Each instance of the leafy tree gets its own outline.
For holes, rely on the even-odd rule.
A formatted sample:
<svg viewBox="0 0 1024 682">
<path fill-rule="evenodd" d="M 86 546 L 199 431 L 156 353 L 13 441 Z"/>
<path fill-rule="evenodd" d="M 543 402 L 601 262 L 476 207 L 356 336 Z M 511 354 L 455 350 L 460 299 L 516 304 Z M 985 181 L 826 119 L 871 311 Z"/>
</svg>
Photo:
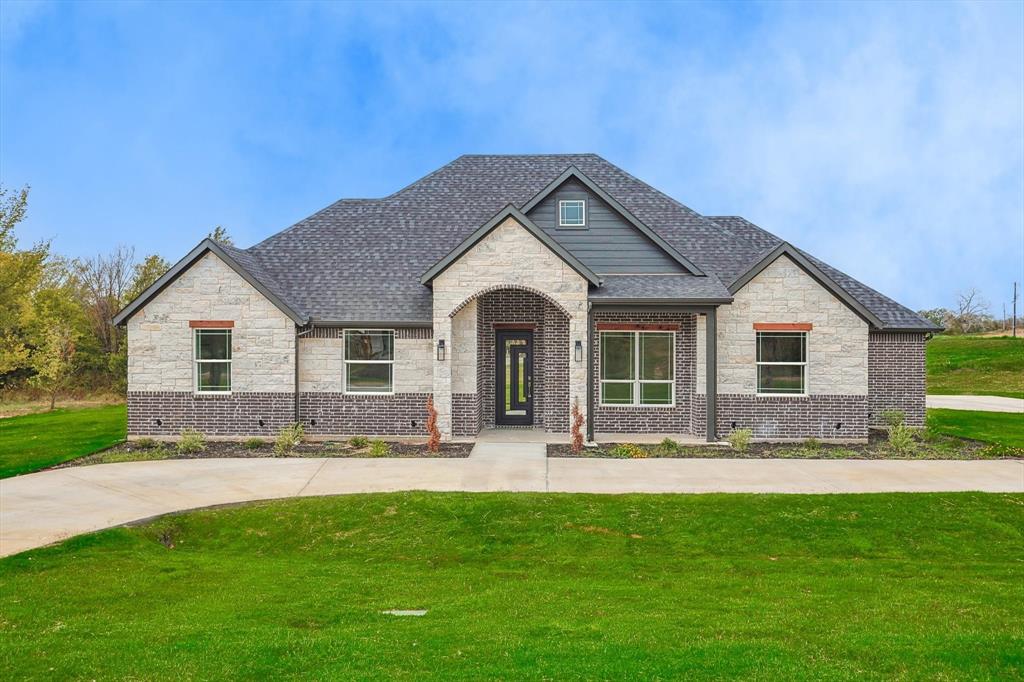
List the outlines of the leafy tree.
<svg viewBox="0 0 1024 682">
<path fill-rule="evenodd" d="M 26 186 L 11 196 L 8 190 L 0 186 L 0 252 L 13 252 L 16 246 L 16 238 L 14 234 L 14 227 L 23 220 L 27 212 L 27 202 L 30 187 Z"/>
<path fill-rule="evenodd" d="M 918 314 L 934 324 L 945 327 L 949 326 L 949 321 L 953 315 L 952 311 L 945 308 L 936 308 L 934 309 L 918 311 Z"/>
<path fill-rule="evenodd" d="M 148 256 L 140 263 L 134 264 L 132 280 L 124 304 L 131 302 L 169 270 L 170 264 L 160 256 L 154 254 Z"/>
<path fill-rule="evenodd" d="M 221 244 L 225 244 L 231 246 L 234 244 L 232 239 L 226 229 L 222 225 L 218 225 L 207 235 L 210 239 Z"/>
<path fill-rule="evenodd" d="M 46 391 L 50 398 L 50 410 L 54 409 L 57 397 L 67 386 L 72 378 L 76 348 L 76 333 L 66 321 L 56 319 L 48 321 L 40 345 L 32 352 L 31 363 L 35 373 L 29 382 Z"/>
<path fill-rule="evenodd" d="M 49 243 L 42 242 L 27 250 L 18 250 L 15 228 L 25 217 L 27 212 L 28 186 L 13 195 L 0 186 L 0 293 L 0 352 L 0 387 L 9 383 L 10 375 L 28 367 L 30 349 L 26 336 L 27 328 L 31 325 L 33 314 L 32 297 L 41 282 L 49 255 Z"/>
</svg>

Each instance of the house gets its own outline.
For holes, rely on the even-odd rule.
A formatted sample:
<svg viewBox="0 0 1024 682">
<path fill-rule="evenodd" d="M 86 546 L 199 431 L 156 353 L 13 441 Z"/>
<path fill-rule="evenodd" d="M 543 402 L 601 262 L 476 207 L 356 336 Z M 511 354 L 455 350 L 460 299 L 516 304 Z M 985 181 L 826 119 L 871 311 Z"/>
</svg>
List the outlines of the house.
<svg viewBox="0 0 1024 682">
<path fill-rule="evenodd" d="M 494 427 L 528 427 L 569 434 L 571 406 L 578 404 L 589 432 L 689 434 L 714 440 L 736 428 L 750 428 L 759 439 L 864 439 L 886 409 L 902 409 L 911 425 L 924 421 L 924 343 L 934 325 L 898 303 L 738 216 L 703 216 L 594 154 L 573 155 L 465 155 L 384 199 L 343 199 L 246 250 L 205 240 L 114 318 L 128 333 L 128 408 L 130 436 L 173 436 L 190 427 L 212 436 L 271 435 L 287 423 L 302 422 L 310 436 L 423 436 L 428 396 L 433 396 L 443 437 L 466 437 Z"/>
</svg>

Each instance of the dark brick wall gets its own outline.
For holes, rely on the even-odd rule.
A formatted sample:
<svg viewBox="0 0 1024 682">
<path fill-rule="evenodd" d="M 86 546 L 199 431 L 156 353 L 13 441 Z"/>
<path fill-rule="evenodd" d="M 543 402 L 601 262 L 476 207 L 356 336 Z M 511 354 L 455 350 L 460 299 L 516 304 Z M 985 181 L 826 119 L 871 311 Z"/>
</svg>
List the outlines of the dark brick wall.
<svg viewBox="0 0 1024 682">
<path fill-rule="evenodd" d="M 426 403 L 429 393 L 403 393 L 385 396 L 364 396 L 332 392 L 312 392 L 300 394 L 301 417 L 309 435 L 370 435 L 393 436 L 426 436 Z"/>
<path fill-rule="evenodd" d="M 805 397 L 773 396 L 769 397 L 737 394 L 718 394 L 717 399 L 717 435 L 722 439 L 734 429 L 750 428 L 755 439 L 801 439 L 812 437 L 819 439 L 865 439 L 868 434 L 867 414 L 868 410 L 868 396 L 844 395 L 816 395 Z M 696 394 L 693 401 L 693 421 L 697 434 L 706 435 L 706 403 L 704 394 Z"/>
<path fill-rule="evenodd" d="M 128 434 L 132 436 L 177 436 L 183 429 L 193 428 L 208 436 L 270 436 L 294 420 L 294 393 L 236 393 L 226 396 L 196 396 L 189 392 L 169 392 L 131 392 L 127 393 L 128 419 Z"/>
<path fill-rule="evenodd" d="M 480 424 L 480 401 L 477 393 L 457 393 L 453 395 L 452 414 L 453 436 L 474 436 L 479 432 Z"/>
<path fill-rule="evenodd" d="M 511 289 L 490 292 L 477 298 L 477 394 L 479 398 L 479 428 L 492 428 L 495 423 L 495 324 L 519 323 L 533 326 L 534 359 L 533 376 L 534 425 L 555 432 L 568 432 L 568 367 L 569 357 L 568 320 L 565 315 L 547 300 L 529 291 Z"/>
<path fill-rule="evenodd" d="M 672 433 L 681 434 L 691 433 L 691 400 L 695 385 L 695 369 L 696 315 L 688 313 L 639 313 L 595 313 L 594 318 L 595 327 L 591 345 L 593 355 L 594 425 L 596 432 Z M 675 326 L 675 362 L 676 368 L 675 407 L 601 407 L 600 402 L 600 354 L 599 331 L 596 327 L 601 323 L 651 324 L 670 324 Z"/>
<path fill-rule="evenodd" d="M 880 414 L 884 411 L 896 409 L 905 412 L 908 425 L 923 426 L 925 421 L 925 351 L 926 335 L 919 333 L 900 333 L 874 332 L 869 335 L 868 371 L 869 408 L 872 426 L 883 424 Z"/>
</svg>

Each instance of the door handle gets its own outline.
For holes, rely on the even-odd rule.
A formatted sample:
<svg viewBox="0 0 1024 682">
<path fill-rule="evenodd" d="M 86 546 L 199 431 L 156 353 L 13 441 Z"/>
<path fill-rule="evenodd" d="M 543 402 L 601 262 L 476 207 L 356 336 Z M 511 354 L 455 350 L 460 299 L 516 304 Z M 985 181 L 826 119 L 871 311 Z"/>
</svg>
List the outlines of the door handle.
<svg viewBox="0 0 1024 682">
<path fill-rule="evenodd" d="M 527 398 L 530 399 L 532 398 L 532 375 L 527 377 Z"/>
</svg>

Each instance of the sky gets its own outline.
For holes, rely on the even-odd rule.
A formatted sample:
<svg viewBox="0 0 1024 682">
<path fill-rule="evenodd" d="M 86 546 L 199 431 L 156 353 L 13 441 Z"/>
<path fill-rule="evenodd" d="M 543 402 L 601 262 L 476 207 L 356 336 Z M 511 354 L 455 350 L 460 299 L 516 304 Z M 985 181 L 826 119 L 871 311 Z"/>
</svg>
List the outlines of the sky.
<svg viewBox="0 0 1024 682">
<path fill-rule="evenodd" d="M 572 4 L 113 3 L 0 1 L 0 183 L 9 188 L 31 185 L 29 215 L 19 230 L 23 244 L 50 238 L 55 252 L 88 257 L 124 244 L 177 261 L 216 225 L 224 225 L 240 247 L 253 244 L 340 198 L 386 196 L 464 153 L 597 153 L 705 215 L 741 215 L 915 309 L 953 305 L 957 292 L 976 286 L 999 316 L 1015 281 L 1024 281 L 1024 3 L 798 3 Z"/>
</svg>

